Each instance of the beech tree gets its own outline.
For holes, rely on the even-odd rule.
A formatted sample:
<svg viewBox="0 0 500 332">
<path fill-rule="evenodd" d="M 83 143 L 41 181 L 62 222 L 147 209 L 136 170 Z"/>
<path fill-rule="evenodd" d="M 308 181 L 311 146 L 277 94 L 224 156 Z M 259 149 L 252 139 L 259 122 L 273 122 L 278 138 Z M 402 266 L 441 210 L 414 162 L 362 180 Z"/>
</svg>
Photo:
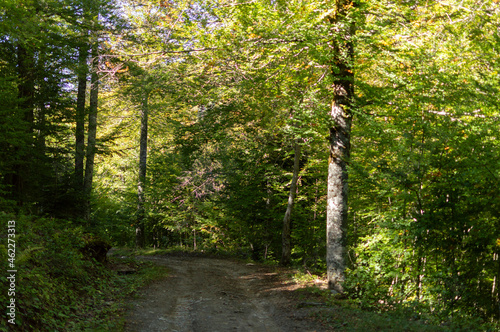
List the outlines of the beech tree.
<svg viewBox="0 0 500 332">
<path fill-rule="evenodd" d="M 138 201 L 137 216 L 136 239 L 136 246 L 142 248 L 144 245 L 145 200 L 145 191 L 147 166 L 148 130 L 148 115 L 149 111 L 148 106 L 149 92 L 146 87 L 145 91 L 143 93 L 140 109 L 140 139 L 139 165 L 138 188 Z"/>
<path fill-rule="evenodd" d="M 343 284 L 345 280 L 346 240 L 348 214 L 348 171 L 347 167 L 350 158 L 351 138 L 351 130 L 354 100 L 354 44 L 355 32 L 354 1 L 335 1 L 332 14 L 328 18 L 337 33 L 332 42 L 333 54 L 331 71 L 333 76 L 331 115 L 332 122 L 330 130 L 330 150 L 328 172 L 327 222 L 327 268 L 329 288 L 340 293 L 344 291 Z"/>
<path fill-rule="evenodd" d="M 326 275 L 330 289 L 371 307 L 387 310 L 400 309 L 441 321 L 459 316 L 493 321 L 499 317 L 499 177 L 500 147 L 498 137 L 499 8 L 496 0 L 434 1 L 252 1 L 219 0 L 187 1 L 126 1 L 110 12 L 104 1 L 24 3 L 3 0 L 0 12 L 0 94 L 5 106 L 0 112 L 1 207 L 74 219 L 79 195 L 85 196 L 85 217 L 117 243 L 155 247 L 178 246 L 201 250 L 226 250 L 244 257 L 296 265 Z M 120 33 L 114 13 L 126 21 L 127 33 Z"/>
<path fill-rule="evenodd" d="M 99 43 L 96 37 L 94 37 L 91 54 L 92 60 L 92 67 L 90 97 L 89 105 L 88 128 L 86 152 L 85 175 L 83 189 L 85 202 L 84 203 L 85 208 L 84 211 L 84 215 L 85 219 L 90 220 L 91 206 L 91 199 L 94 169 L 94 160 L 96 152 L 97 122 L 99 94 Z"/>
<path fill-rule="evenodd" d="M 85 121 L 86 107 L 87 85 L 89 70 L 88 62 L 89 58 L 90 43 L 89 36 L 89 10 L 87 2 L 82 2 L 80 26 L 82 27 L 79 40 L 78 51 L 77 84 L 77 91 L 75 111 L 75 172 L 74 176 L 75 186 L 75 190 L 80 193 L 83 193 L 84 189 L 84 177 L 85 145 Z"/>
<path fill-rule="evenodd" d="M 343 292 L 342 284 L 344 278 L 346 246 L 347 202 L 347 165 L 349 157 L 351 124 L 354 93 L 354 33 L 355 7 L 351 1 L 338 1 L 332 4 L 318 3 L 299 4 L 294 2 L 270 4 L 264 1 L 250 4 L 235 4 L 227 10 L 223 26 L 231 37 L 226 37 L 231 40 L 241 53 L 242 45 L 252 61 L 244 62 L 236 56 L 230 56 L 241 73 L 245 74 L 243 67 L 249 74 L 265 76 L 264 82 L 275 76 L 293 82 L 294 78 L 306 80 L 302 93 L 313 96 L 316 102 L 314 114 L 319 118 L 327 120 L 320 129 L 329 126 L 330 138 L 329 148 L 327 222 L 327 266 L 330 289 Z M 298 64 L 298 67 L 315 68 L 309 72 L 302 70 L 296 72 L 283 70 L 279 63 Z M 288 250 L 288 227 L 284 222 L 283 233 L 283 256 L 285 263 Z M 297 22 L 288 19 L 295 14 L 295 10 L 301 11 L 301 17 Z M 246 81 L 258 81 L 253 78 L 242 78 L 242 84 Z M 331 78 L 325 80 L 325 70 L 329 70 Z M 277 86 L 285 90 L 291 89 L 283 83 Z M 329 94 L 329 112 L 324 109 Z M 304 132 L 312 128 L 309 126 L 302 126 Z M 305 57 L 297 57 L 300 53 L 305 53 Z M 221 17 L 221 8 L 216 16 Z M 224 44 L 224 51 L 229 47 Z M 306 92 L 312 88 L 313 93 Z M 301 60 L 308 64 L 300 64 Z"/>
<path fill-rule="evenodd" d="M 289 265 L 291 260 L 291 253 L 292 249 L 291 244 L 291 216 L 294 203 L 296 197 L 297 185 L 300 169 L 300 156 L 301 148 L 299 140 L 295 140 L 293 145 L 294 149 L 294 156 L 293 171 L 287 205 L 286 211 L 283 219 L 282 242 L 282 247 L 281 264 L 285 265 Z"/>
</svg>

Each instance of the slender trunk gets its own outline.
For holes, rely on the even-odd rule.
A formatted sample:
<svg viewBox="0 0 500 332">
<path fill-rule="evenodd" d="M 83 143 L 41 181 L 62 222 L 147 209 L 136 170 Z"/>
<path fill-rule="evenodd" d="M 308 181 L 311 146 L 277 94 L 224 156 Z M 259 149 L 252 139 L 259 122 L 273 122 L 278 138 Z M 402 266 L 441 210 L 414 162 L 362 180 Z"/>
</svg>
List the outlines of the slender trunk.
<svg viewBox="0 0 500 332">
<path fill-rule="evenodd" d="M 136 235 L 136 246 L 140 248 L 144 246 L 145 238 L 144 240 L 145 200 L 145 195 L 144 190 L 146 178 L 147 164 L 147 151 L 148 129 L 148 104 L 149 92 L 145 92 L 143 97 L 140 116 L 141 116 L 140 139 L 139 171 L 138 188 L 138 207 L 137 212 Z"/>
<path fill-rule="evenodd" d="M 500 253 L 497 251 L 495 256 L 494 254 L 494 261 L 496 257 L 496 263 L 497 269 L 495 277 L 494 276 L 494 281 L 492 291 L 492 305 L 493 311 L 496 316 L 496 317 L 500 317 L 500 288 L 498 284 L 500 280 L 500 261 L 499 257 Z M 496 288 L 495 290 L 495 286 L 496 284 Z"/>
<path fill-rule="evenodd" d="M 34 56 L 32 51 L 21 45 L 18 45 L 17 52 L 18 88 L 19 108 L 22 119 L 25 125 L 20 137 L 23 137 L 23 143 L 15 147 L 15 150 L 17 159 L 13 166 L 13 171 L 10 178 L 11 182 L 12 197 L 20 207 L 26 200 L 29 189 L 25 188 L 29 185 L 29 171 L 32 158 L 34 118 L 34 93 L 35 89 L 34 66 Z"/>
<path fill-rule="evenodd" d="M 87 63 L 88 57 L 88 51 L 89 49 L 87 44 L 82 44 L 79 48 L 78 84 L 76 108 L 75 154 L 75 172 L 74 176 L 75 180 L 75 188 L 76 192 L 81 194 L 83 189 L 84 175 L 85 140 L 85 105 L 86 99 L 87 79 L 88 67 Z"/>
<path fill-rule="evenodd" d="M 90 203 L 92 188 L 94 164 L 94 160 L 96 148 L 98 101 L 99 86 L 98 67 L 98 44 L 96 40 L 92 47 L 92 66 L 91 85 L 88 122 L 88 135 L 86 155 L 85 173 L 84 182 L 84 202 L 85 206 L 84 211 L 84 216 L 86 220 L 90 220 L 91 207 Z"/>
<path fill-rule="evenodd" d="M 333 97 L 331 109 L 331 118 L 334 125 L 330 130 L 327 203 L 327 265 L 328 285 L 331 290 L 339 293 L 343 292 L 343 284 L 345 280 L 346 252 L 346 236 L 348 205 L 348 172 L 347 167 L 350 156 L 350 140 L 352 117 L 352 105 L 354 92 L 353 81 L 354 77 L 352 67 L 354 53 L 352 41 L 354 34 L 354 24 L 346 21 L 346 12 L 350 7 L 346 0 L 340 0 L 336 2 L 337 10 L 337 16 L 330 19 L 331 24 L 339 26 L 340 34 L 333 42 L 333 47 L 335 51 L 332 67 L 332 74 L 334 79 L 333 88 Z M 343 24 L 338 24 L 341 20 Z"/>
<path fill-rule="evenodd" d="M 23 46 L 19 45 L 17 51 L 18 76 L 19 78 L 18 92 L 20 101 L 19 105 L 23 113 L 23 119 L 27 124 L 26 130 L 30 136 L 33 132 L 34 116 L 34 94 L 35 90 L 34 73 L 34 58 L 33 52 L 28 50 Z"/>
<path fill-rule="evenodd" d="M 496 264 L 496 271 L 493 282 L 492 289 L 492 313 L 498 318 L 500 318 L 500 288 L 498 284 L 500 281 L 500 251 L 496 250 L 493 255 L 493 261 L 497 261 L 492 265 L 495 266 Z M 497 218 L 496 229 L 500 229 L 500 214 L 498 211 L 494 214 Z"/>
<path fill-rule="evenodd" d="M 297 183 L 300 169 L 299 165 L 300 157 L 300 153 L 301 147 L 297 140 L 294 140 L 294 161 L 293 172 L 288 201 L 287 207 L 283 221 L 282 240 L 282 248 L 281 265 L 289 265 L 291 258 L 291 215 L 296 194 L 297 188 Z"/>
<path fill-rule="evenodd" d="M 38 176 L 32 179 L 36 189 L 35 194 L 35 201 L 38 203 L 36 213 L 41 215 L 43 212 L 45 203 L 47 199 L 44 194 L 44 190 L 47 186 L 45 179 L 47 172 L 46 168 L 47 163 L 46 156 L 46 108 L 43 100 L 39 100 L 36 118 L 36 141 L 35 146 L 36 158 L 35 163 L 39 165 Z M 41 92 L 43 95 L 43 87 Z"/>
<path fill-rule="evenodd" d="M 39 98 L 37 102 L 36 123 L 36 150 L 39 161 L 45 162 L 44 160 L 46 151 L 46 147 L 47 123 L 46 117 L 47 113 L 46 102 L 43 98 Z M 43 97 L 46 93 L 48 94 L 53 92 L 51 90 L 55 81 L 51 78 L 49 78 L 48 81 L 49 88 L 46 89 L 44 86 L 39 87 L 39 94 Z M 42 71 L 43 69 L 43 63 L 39 65 L 39 70 Z M 52 104 L 52 101 L 49 102 Z"/>
<path fill-rule="evenodd" d="M 43 159 L 45 155 L 46 147 L 46 115 L 45 108 L 43 103 L 41 103 L 39 113 L 38 111 L 37 118 L 37 135 L 36 148 L 40 159 Z"/>
</svg>

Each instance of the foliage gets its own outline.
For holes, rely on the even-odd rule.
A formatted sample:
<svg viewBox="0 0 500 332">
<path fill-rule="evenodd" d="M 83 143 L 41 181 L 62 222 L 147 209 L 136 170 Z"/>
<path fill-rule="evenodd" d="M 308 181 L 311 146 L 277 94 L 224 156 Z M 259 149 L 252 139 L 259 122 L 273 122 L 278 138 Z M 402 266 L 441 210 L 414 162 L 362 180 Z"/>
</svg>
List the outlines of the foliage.
<svg viewBox="0 0 500 332">
<path fill-rule="evenodd" d="M 497 74 L 498 62 L 493 55 L 499 44 L 494 26 L 499 14 L 491 1 L 479 6 L 474 2 L 414 4 L 382 1 L 358 2 L 352 18 L 357 21 L 356 50 L 356 98 L 353 134 L 353 156 L 350 164 L 351 214 L 348 234 L 350 267 L 347 284 L 350 296 L 373 308 L 415 308 L 419 312 L 435 312 L 437 320 L 452 317 L 496 317 L 494 305 L 497 301 L 496 249 L 498 210 L 498 141 L 494 133 L 498 123 L 498 111 L 493 96 L 498 88 Z M 319 268 L 324 267 L 326 151 L 324 141 L 329 125 L 327 114 L 331 84 L 327 66 L 333 54 L 329 44 L 336 34 L 324 21 L 333 13 L 326 2 L 254 2 L 237 5 L 209 2 L 175 7 L 183 24 L 176 26 L 176 33 L 194 36 L 184 48 L 202 50 L 171 58 L 167 67 L 156 67 L 155 76 L 166 75 L 169 85 L 157 84 L 157 120 L 153 126 L 151 157 L 149 162 L 148 219 L 150 244 L 155 247 L 182 246 L 202 250 L 229 250 L 258 259 L 275 259 L 280 249 L 280 219 L 284 211 L 291 170 L 291 142 L 297 138 L 302 140 L 304 155 L 302 159 L 297 202 L 294 207 L 292 239 L 294 263 Z M 466 8 L 482 8 L 472 12 Z"/>
<path fill-rule="evenodd" d="M 16 298 L 18 313 L 16 317 L 18 326 L 23 329 L 38 330 L 46 330 L 59 328 L 72 319 L 76 319 L 85 305 L 92 305 L 93 300 L 104 301 L 104 298 L 95 295 L 103 292 L 110 284 L 110 274 L 90 260 L 85 258 L 79 250 L 85 245 L 83 238 L 83 229 L 75 226 L 66 221 L 22 216 L 16 217 L 2 214 L 2 224 L 6 224 L 7 220 L 16 220 L 16 244 L 17 251 L 16 264 L 17 270 L 23 272 L 17 274 L 16 287 Z M 88 300 L 82 301 L 82 297 Z M 5 296 L 6 292 L 1 293 Z"/>
<path fill-rule="evenodd" d="M 20 285 L 24 324 L 53 327 L 76 314 L 81 303 L 74 299 L 81 294 L 103 299 L 113 277 L 81 254 L 87 229 L 106 238 L 112 245 L 133 245 L 137 207 L 140 111 L 142 100 L 146 92 L 150 118 L 145 203 L 145 230 L 147 246 L 165 249 L 174 247 L 207 252 L 223 251 L 258 260 L 277 261 L 281 248 L 281 221 L 286 208 L 293 167 L 293 142 L 300 142 L 302 151 L 297 195 L 292 214 L 292 263 L 317 271 L 324 271 L 328 130 L 336 125 L 330 120 L 333 76 L 337 69 L 331 60 L 339 56 L 332 45 L 343 42 L 341 22 L 335 25 L 335 2 L 327 1 L 124 1 L 113 4 L 108 1 L 28 1 L 6 0 L 0 1 L 0 133 L 0 211 L 25 211 L 32 217 L 19 217 L 22 254 L 19 258 L 25 269 Z M 499 7 L 496 0 L 434 1 L 359 1 L 352 2 L 344 22 L 356 22 L 354 73 L 356 99 L 353 107 L 352 154 L 350 161 L 347 295 L 362 307 L 416 315 L 437 323 L 472 319 L 475 323 L 499 320 L 499 262 L 500 160 L 498 100 L 500 63 Z M 76 107 L 80 46 L 90 43 L 89 28 L 99 31 L 100 73 L 99 125 L 90 218 L 85 225 L 53 218 L 77 220 L 82 193 L 74 188 Z M 99 8 L 100 26 L 89 15 L 88 8 Z"/>
<path fill-rule="evenodd" d="M 368 114 L 361 114 L 355 130 L 355 153 L 352 166 L 352 250 L 353 262 L 349 282 L 352 295 L 368 306 L 417 308 L 418 313 L 433 312 L 435 320 L 482 318 L 486 320 L 497 317 L 497 285 L 496 231 L 498 198 L 498 160 L 498 143 L 491 126 L 498 126 L 497 105 L 482 94 L 491 87 L 489 79 L 481 79 L 484 63 L 475 59 L 479 43 L 458 33 L 459 17 L 466 17 L 463 22 L 481 17 L 483 12 L 467 13 L 456 7 L 451 15 L 458 21 L 447 21 L 438 26 L 431 24 L 440 19 L 425 6 L 417 8 L 407 19 L 411 22 L 428 22 L 426 36 L 416 42 L 402 42 L 402 38 L 410 40 L 413 32 L 407 24 L 401 25 L 402 31 L 382 30 L 383 20 L 378 17 L 368 16 L 372 28 L 377 25 L 379 45 L 371 40 L 366 46 L 371 53 L 366 55 L 363 44 L 359 69 L 366 83 L 360 84 L 360 102 L 367 103 Z M 459 48 L 462 57 L 459 65 L 455 58 Z M 373 51 L 380 56 L 373 62 Z"/>
<path fill-rule="evenodd" d="M 100 264 L 83 250 L 91 237 L 96 239 L 96 235 L 85 234 L 82 227 L 63 220 L 1 214 L 2 224 L 6 224 L 8 220 L 16 220 L 16 267 L 18 271 L 16 283 L 16 303 L 17 313 L 15 326 L 9 326 L 12 331 L 23 331 L 27 330 L 50 331 L 63 329 L 67 331 L 100 330 L 118 330 L 123 323 L 120 318 L 123 313 L 126 298 L 147 282 L 165 274 L 164 270 L 143 266 L 134 261 L 126 262 L 120 258 L 119 264 L 132 264 L 138 271 L 134 276 L 119 276 L 111 268 L 116 259 L 112 258 L 110 263 Z M 1 299 L 5 304 L 7 282 L 3 279 Z M 1 247 L 1 254 L 3 258 L 7 255 L 5 247 Z M 7 270 L 6 263 L 2 267 Z M 6 320 L 2 320 L 2 324 L 6 324 Z M 7 262 L 4 258 L 1 262 Z M 8 328 L 1 324 L 2 328 Z"/>
</svg>

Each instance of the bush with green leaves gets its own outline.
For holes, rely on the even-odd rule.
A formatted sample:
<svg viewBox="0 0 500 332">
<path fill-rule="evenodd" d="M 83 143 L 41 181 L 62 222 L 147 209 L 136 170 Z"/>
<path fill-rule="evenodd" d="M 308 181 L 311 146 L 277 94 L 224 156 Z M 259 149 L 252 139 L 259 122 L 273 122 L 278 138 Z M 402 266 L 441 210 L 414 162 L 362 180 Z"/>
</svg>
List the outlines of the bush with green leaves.
<svg viewBox="0 0 500 332">
<path fill-rule="evenodd" d="M 111 273 L 89 255 L 85 255 L 83 250 L 88 243 L 89 237 L 81 226 L 74 225 L 71 221 L 48 218 L 0 214 L 1 225 L 6 225 L 8 220 L 16 220 L 16 249 L 15 268 L 17 272 L 15 301 L 17 312 L 15 325 L 13 330 L 51 331 L 64 329 L 70 331 L 72 326 L 82 318 L 82 312 L 92 312 L 92 307 L 100 306 L 108 287 L 114 282 Z M 5 304 L 7 294 L 4 290 L 8 283 L 3 278 L 0 299 Z M 1 252 L 2 262 L 5 262 L 6 250 L 2 242 Z M 97 317 L 85 317 L 90 321 Z M 8 270 L 2 263 L 2 269 Z"/>
</svg>

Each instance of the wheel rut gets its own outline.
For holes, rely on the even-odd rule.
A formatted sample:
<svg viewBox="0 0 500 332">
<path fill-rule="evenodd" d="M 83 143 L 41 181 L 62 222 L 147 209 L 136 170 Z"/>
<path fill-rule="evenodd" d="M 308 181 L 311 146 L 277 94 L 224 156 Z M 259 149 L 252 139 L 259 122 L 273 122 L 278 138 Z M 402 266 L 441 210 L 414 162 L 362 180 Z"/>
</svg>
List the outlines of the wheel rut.
<svg viewBox="0 0 500 332">
<path fill-rule="evenodd" d="M 290 298 L 291 291 L 276 281 L 276 274 L 265 267 L 251 264 L 245 264 L 231 260 L 201 257 L 179 256 L 156 256 L 139 258 L 167 267 L 169 273 L 165 278 L 156 282 L 141 290 L 139 296 L 131 302 L 127 314 L 125 331 L 144 332 L 168 331 L 173 332 L 211 332 L 244 331 L 253 332 L 324 331 L 317 323 L 300 315 L 296 306 Z"/>
</svg>

